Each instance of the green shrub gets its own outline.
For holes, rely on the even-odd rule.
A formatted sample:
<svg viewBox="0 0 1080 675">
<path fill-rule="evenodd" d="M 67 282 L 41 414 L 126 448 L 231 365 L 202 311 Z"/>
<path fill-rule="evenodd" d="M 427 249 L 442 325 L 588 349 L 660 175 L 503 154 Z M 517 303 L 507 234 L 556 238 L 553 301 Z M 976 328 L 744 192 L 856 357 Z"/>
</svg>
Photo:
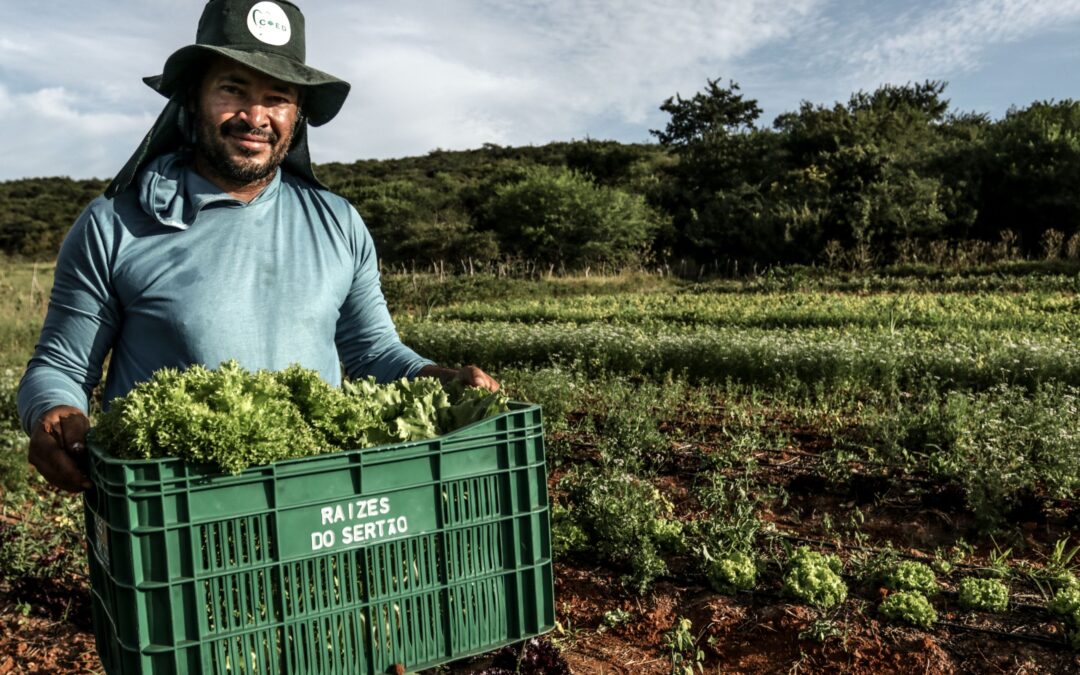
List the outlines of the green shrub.
<svg viewBox="0 0 1080 675">
<path fill-rule="evenodd" d="M 934 571 L 926 564 L 915 561 L 906 560 L 898 563 L 887 574 L 885 580 L 886 587 L 894 591 L 911 591 L 921 593 L 927 596 L 932 596 L 940 591 Z"/>
<path fill-rule="evenodd" d="M 542 166 L 526 167 L 521 181 L 502 184 L 487 205 L 485 216 L 487 226 L 500 233 L 502 250 L 522 257 L 549 261 L 553 264 L 579 268 L 602 263 L 640 263 L 662 220 L 640 194 L 630 194 L 620 189 L 598 185 L 587 176 L 567 168 Z"/>
<path fill-rule="evenodd" d="M 920 593 L 912 591 L 899 591 L 889 595 L 879 607 L 879 612 L 890 621 L 902 621 L 921 628 L 929 628 L 937 619 L 937 614 L 928 599 Z"/>
<path fill-rule="evenodd" d="M 1002 612 L 1007 609 L 1009 598 L 1009 592 L 1007 586 L 998 579 L 988 579 L 966 578 L 959 583 L 959 603 L 964 609 L 977 611 Z"/>
<path fill-rule="evenodd" d="M 629 473 L 609 468 L 586 467 L 572 470 L 559 485 L 566 491 L 572 520 L 585 533 L 592 551 L 604 562 L 627 572 L 620 580 L 627 586 L 642 594 L 657 576 L 665 573 L 668 569 L 660 553 L 681 551 L 684 547 L 681 523 L 671 519 L 673 506 L 649 483 Z"/>
<path fill-rule="evenodd" d="M 1080 486 L 1080 473 L 1076 470 L 1080 457 L 1075 413 L 1080 402 L 1076 389 L 1051 383 L 1030 390 L 1026 387 L 1000 384 L 979 392 L 951 391 L 947 395 L 941 409 L 940 426 L 928 435 L 926 447 L 933 450 L 928 464 L 933 473 L 953 481 L 964 490 L 969 506 L 983 529 L 994 529 L 1005 521 L 1009 508 L 1016 504 L 1017 495 L 1037 487 L 1053 498 L 1069 498 Z"/>
<path fill-rule="evenodd" d="M 552 544 L 552 551 L 554 559 L 560 559 L 567 555 L 582 552 L 588 549 L 589 539 L 582 527 L 575 522 L 570 509 L 557 502 L 552 505 L 551 512 Z"/>
<path fill-rule="evenodd" d="M 732 551 L 721 555 L 707 563 L 706 575 L 711 587 L 719 593 L 733 593 L 739 590 L 750 590 L 756 585 L 757 569 L 756 562 L 752 556 L 745 552 L 739 551 Z"/>
<path fill-rule="evenodd" d="M 826 555 L 813 551 L 806 547 L 799 547 L 789 560 L 789 568 L 784 579 L 784 590 L 794 597 L 816 607 L 825 609 L 839 604 L 845 600 L 847 595 L 847 587 L 840 575 L 843 563 L 834 555 Z"/>
</svg>

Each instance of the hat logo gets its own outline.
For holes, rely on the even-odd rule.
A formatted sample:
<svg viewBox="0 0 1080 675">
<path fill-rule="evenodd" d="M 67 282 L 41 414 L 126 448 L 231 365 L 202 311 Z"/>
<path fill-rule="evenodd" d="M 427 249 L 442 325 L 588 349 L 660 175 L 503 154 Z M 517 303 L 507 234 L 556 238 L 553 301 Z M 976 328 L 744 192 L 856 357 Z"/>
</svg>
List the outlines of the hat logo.
<svg viewBox="0 0 1080 675">
<path fill-rule="evenodd" d="M 247 17 L 247 26 L 254 37 L 265 43 L 276 46 L 287 44 L 291 36 L 291 28 L 289 20 L 282 8 L 273 2 L 263 1 L 255 4 L 250 10 Z"/>
</svg>

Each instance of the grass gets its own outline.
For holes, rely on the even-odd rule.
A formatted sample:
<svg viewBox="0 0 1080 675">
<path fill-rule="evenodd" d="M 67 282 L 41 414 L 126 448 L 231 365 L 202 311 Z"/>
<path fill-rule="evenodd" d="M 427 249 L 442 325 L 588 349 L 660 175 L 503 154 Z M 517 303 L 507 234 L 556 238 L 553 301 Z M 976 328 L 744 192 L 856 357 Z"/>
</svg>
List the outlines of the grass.
<svg viewBox="0 0 1080 675">
<path fill-rule="evenodd" d="M 52 286 L 54 266 L 50 264 L 17 262 L 9 259 L 0 259 L 0 368 L 23 368 L 34 348 L 46 310 Z"/>
</svg>

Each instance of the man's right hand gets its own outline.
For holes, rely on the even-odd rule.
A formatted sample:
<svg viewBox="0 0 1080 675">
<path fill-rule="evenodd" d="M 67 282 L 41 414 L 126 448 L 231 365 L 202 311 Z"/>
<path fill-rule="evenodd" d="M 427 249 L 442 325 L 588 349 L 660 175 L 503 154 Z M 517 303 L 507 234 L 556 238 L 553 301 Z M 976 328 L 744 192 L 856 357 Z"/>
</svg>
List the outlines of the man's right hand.
<svg viewBox="0 0 1080 675">
<path fill-rule="evenodd" d="M 28 457 L 29 461 L 50 484 L 70 492 L 81 492 L 91 487 L 91 481 L 79 466 L 86 456 L 86 437 L 90 425 L 87 417 L 80 409 L 70 406 L 57 406 L 46 412 L 31 435 Z"/>
</svg>

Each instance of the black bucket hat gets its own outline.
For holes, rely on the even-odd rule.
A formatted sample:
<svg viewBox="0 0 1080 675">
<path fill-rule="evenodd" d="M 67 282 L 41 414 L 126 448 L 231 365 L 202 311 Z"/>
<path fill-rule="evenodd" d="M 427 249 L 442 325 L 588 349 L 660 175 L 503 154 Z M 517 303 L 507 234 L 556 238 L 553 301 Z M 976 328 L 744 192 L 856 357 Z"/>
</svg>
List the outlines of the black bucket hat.
<svg viewBox="0 0 1080 675">
<path fill-rule="evenodd" d="M 201 68 L 207 57 L 224 56 L 267 75 L 304 89 L 303 109 L 305 118 L 295 132 L 293 143 L 282 165 L 317 185 L 322 186 L 313 174 L 307 142 L 307 125 L 318 126 L 327 122 L 339 112 L 351 88 L 347 82 L 306 65 L 304 18 L 298 7 L 287 0 L 209 0 L 203 10 L 198 26 L 195 44 L 180 48 L 168 58 L 161 75 L 144 78 L 144 82 L 170 100 L 134 154 L 106 189 L 106 196 L 111 197 L 128 187 L 144 164 L 157 156 L 184 146 L 184 134 L 181 129 L 181 115 L 194 70 Z"/>
</svg>

